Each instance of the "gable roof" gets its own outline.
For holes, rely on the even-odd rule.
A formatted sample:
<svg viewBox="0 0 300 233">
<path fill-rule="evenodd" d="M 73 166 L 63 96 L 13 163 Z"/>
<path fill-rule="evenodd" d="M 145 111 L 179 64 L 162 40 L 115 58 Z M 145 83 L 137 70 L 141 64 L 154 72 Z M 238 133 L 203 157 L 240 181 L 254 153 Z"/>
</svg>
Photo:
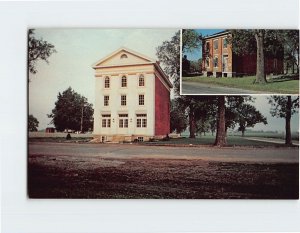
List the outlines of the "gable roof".
<svg viewBox="0 0 300 233">
<path fill-rule="evenodd" d="M 103 58 L 94 63 L 92 67 L 95 69 L 99 68 L 110 67 L 118 66 L 123 65 L 136 65 L 153 64 L 156 69 L 163 78 L 167 85 L 171 88 L 173 87 L 172 83 L 170 82 L 169 78 L 164 72 L 160 66 L 158 62 L 157 62 L 153 59 L 137 52 L 127 48 L 123 47 L 122 47 L 117 50 L 109 54 Z M 108 64 L 109 60 L 115 58 L 118 54 L 122 54 L 123 53 L 130 55 L 134 58 L 135 58 L 133 63 L 130 63 Z"/>
<path fill-rule="evenodd" d="M 102 64 L 104 63 L 113 57 L 120 53 L 127 53 L 131 55 L 136 58 L 140 59 L 140 62 L 138 63 L 150 63 L 152 64 L 156 62 L 155 60 L 151 58 L 137 52 L 132 50 L 125 47 L 122 47 L 117 50 L 109 54 L 103 58 L 99 60 L 95 63 L 93 65 L 94 70 L 95 68 L 102 67 L 101 63 Z"/>
</svg>

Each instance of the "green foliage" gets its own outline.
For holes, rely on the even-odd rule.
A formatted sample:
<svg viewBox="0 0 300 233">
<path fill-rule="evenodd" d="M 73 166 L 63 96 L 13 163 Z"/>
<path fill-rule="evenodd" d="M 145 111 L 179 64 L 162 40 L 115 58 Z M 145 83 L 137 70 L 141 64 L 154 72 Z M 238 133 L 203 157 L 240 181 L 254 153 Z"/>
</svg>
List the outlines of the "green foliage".
<svg viewBox="0 0 300 233">
<path fill-rule="evenodd" d="M 39 122 L 33 115 L 29 115 L 28 118 L 28 130 L 31 132 L 38 131 L 38 128 Z"/>
<path fill-rule="evenodd" d="M 156 54 L 163 67 L 164 72 L 172 79 L 174 86 L 174 90 L 176 94 L 180 93 L 179 87 L 180 89 L 180 31 L 179 31 L 168 41 L 164 41 L 162 45 L 157 47 L 156 50 Z"/>
<path fill-rule="evenodd" d="M 190 72 L 201 72 L 202 70 L 202 59 L 197 60 L 199 61 L 190 61 Z"/>
<path fill-rule="evenodd" d="M 28 67 L 29 71 L 32 75 L 37 73 L 36 64 L 38 60 L 42 60 L 46 62 L 47 63 L 49 63 L 48 59 L 51 55 L 51 54 L 56 52 L 54 45 L 51 44 L 41 38 L 42 39 L 36 39 L 34 36 L 34 29 L 29 29 L 28 34 Z"/>
<path fill-rule="evenodd" d="M 243 132 L 243 134 L 247 127 L 253 127 L 258 123 L 262 123 L 267 124 L 267 119 L 252 105 L 245 103 L 243 103 L 237 110 L 238 113 L 237 122 L 239 125 L 239 126 L 238 130 Z"/>
<path fill-rule="evenodd" d="M 51 111 L 53 112 L 47 116 L 52 119 L 51 123 L 53 123 L 58 131 L 64 131 L 65 129 L 69 129 L 77 131 L 81 130 L 81 126 L 83 132 L 87 131 L 92 128 L 93 124 L 93 111 L 92 104 L 88 103 L 86 98 L 77 93 L 70 87 L 63 92 L 58 94 L 57 99 L 55 103 L 55 108 Z"/>
<path fill-rule="evenodd" d="M 187 116 L 185 112 L 186 111 L 181 111 L 179 106 L 178 99 L 178 98 L 171 100 L 170 122 L 170 132 L 182 133 L 187 127 L 188 123 Z"/>
<path fill-rule="evenodd" d="M 269 53 L 270 54 L 275 55 L 283 51 L 283 45 L 284 41 L 282 40 L 282 36 L 287 30 L 258 30 L 253 29 L 249 30 L 230 30 L 231 34 L 231 36 L 228 41 L 232 44 L 232 48 L 233 52 L 239 55 L 249 54 L 253 54 L 257 52 L 257 42 L 255 38 L 255 34 L 256 34 L 260 31 L 261 31 L 264 39 L 263 42 L 263 49 L 265 53 Z"/>
<path fill-rule="evenodd" d="M 201 42 L 202 36 L 197 33 L 198 32 L 192 29 L 183 29 L 182 32 L 182 51 L 183 53 L 187 52 L 191 52 L 195 49 L 199 48 L 201 46 Z"/>
<path fill-rule="evenodd" d="M 272 96 L 269 98 L 269 104 L 271 104 L 271 108 L 270 112 L 272 116 L 280 118 L 285 118 L 287 113 L 288 110 L 289 112 L 288 105 L 288 96 Z M 292 98 L 291 107 L 291 115 L 292 115 L 298 112 L 299 106 L 299 96 L 291 97 Z"/>
</svg>

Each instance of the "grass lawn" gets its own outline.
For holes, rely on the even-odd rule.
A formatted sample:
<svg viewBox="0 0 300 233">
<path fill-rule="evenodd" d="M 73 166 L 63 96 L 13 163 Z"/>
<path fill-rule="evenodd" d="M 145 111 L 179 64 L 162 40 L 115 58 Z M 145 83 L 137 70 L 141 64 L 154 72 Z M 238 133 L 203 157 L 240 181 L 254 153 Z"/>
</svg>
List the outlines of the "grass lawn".
<svg viewBox="0 0 300 233">
<path fill-rule="evenodd" d="M 271 93 L 294 94 L 299 94 L 299 79 L 294 77 L 289 77 L 275 78 L 271 80 L 268 80 L 268 83 L 264 85 L 257 84 L 253 84 L 256 76 L 239 77 L 229 78 L 231 77 L 223 78 L 208 77 L 198 76 L 193 77 L 182 77 L 182 82 L 196 82 L 209 84 L 218 86 L 222 86 L 236 88 L 266 92 Z"/>
<path fill-rule="evenodd" d="M 148 142 L 144 142 L 147 144 L 160 144 L 158 145 L 167 144 L 176 144 L 178 145 L 183 144 L 190 145 L 188 144 L 197 145 L 213 145 L 215 140 L 215 136 L 208 135 L 206 136 L 198 137 L 194 139 L 189 138 L 185 138 L 171 139 L 168 141 Z M 255 147 L 276 146 L 284 146 L 284 144 L 281 145 L 281 144 L 269 142 L 255 141 L 246 139 L 239 136 L 228 136 L 227 139 L 227 145 L 230 146 L 251 146 Z"/>
</svg>

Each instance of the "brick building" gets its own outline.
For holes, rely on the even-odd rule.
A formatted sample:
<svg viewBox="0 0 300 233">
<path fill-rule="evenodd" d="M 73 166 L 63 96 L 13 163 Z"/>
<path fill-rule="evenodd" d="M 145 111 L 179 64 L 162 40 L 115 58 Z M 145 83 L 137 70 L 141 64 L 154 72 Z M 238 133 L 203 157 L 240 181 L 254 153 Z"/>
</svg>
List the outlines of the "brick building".
<svg viewBox="0 0 300 233">
<path fill-rule="evenodd" d="M 121 48 L 95 63 L 93 67 L 95 70 L 95 98 L 94 125 L 94 137 L 98 138 L 102 141 L 135 141 L 133 140 L 145 141 L 151 138 L 161 138 L 170 133 L 170 92 L 172 85 L 168 78 L 156 61 L 134 51 L 125 48 Z"/>
<path fill-rule="evenodd" d="M 228 43 L 228 39 L 230 35 L 230 31 L 224 31 L 208 36 L 204 37 L 202 42 L 202 68 L 204 76 L 227 77 L 239 76 L 248 75 L 256 75 L 256 54 L 239 55 L 235 54 L 232 50 L 232 45 Z M 271 73 L 278 74 L 283 73 L 283 52 L 275 55 L 269 54 L 265 54 L 265 69 L 267 75 Z"/>
</svg>

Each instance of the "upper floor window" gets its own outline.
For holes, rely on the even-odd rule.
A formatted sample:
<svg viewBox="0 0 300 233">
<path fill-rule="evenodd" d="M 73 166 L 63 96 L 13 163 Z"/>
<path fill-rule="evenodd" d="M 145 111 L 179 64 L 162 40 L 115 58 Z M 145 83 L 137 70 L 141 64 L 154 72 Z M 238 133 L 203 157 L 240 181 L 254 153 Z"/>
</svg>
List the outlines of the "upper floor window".
<svg viewBox="0 0 300 233">
<path fill-rule="evenodd" d="M 214 49 L 217 50 L 218 48 L 218 39 L 214 40 L 213 45 L 214 43 Z"/>
<path fill-rule="evenodd" d="M 121 87 L 127 87 L 127 77 L 126 76 L 122 76 L 121 81 Z"/>
<path fill-rule="evenodd" d="M 140 75 L 139 78 L 139 86 L 145 86 L 145 80 L 143 75 Z"/>
<path fill-rule="evenodd" d="M 126 101 L 127 103 L 126 99 L 126 95 L 121 95 L 121 106 L 126 106 Z"/>
<path fill-rule="evenodd" d="M 139 95 L 139 105 L 144 105 L 144 95 Z"/>
<path fill-rule="evenodd" d="M 223 38 L 223 48 L 227 48 L 228 40 L 227 38 Z"/>
<path fill-rule="evenodd" d="M 105 88 L 109 88 L 110 86 L 110 78 L 106 76 L 104 82 L 104 86 Z"/>
<path fill-rule="evenodd" d="M 109 96 L 104 96 L 104 106 L 109 106 Z"/>
<path fill-rule="evenodd" d="M 121 59 L 127 58 L 129 57 L 125 54 L 122 54 L 121 57 Z"/>
<path fill-rule="evenodd" d="M 209 52 L 210 46 L 209 42 L 206 42 L 205 45 L 205 52 Z"/>
</svg>

